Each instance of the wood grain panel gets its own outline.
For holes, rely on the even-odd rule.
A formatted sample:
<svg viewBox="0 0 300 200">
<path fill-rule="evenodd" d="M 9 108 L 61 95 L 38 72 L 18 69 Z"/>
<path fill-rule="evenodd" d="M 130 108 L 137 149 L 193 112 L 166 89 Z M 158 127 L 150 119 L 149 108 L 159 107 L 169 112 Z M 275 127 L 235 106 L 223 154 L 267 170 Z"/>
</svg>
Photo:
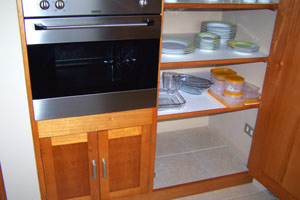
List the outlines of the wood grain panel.
<svg viewBox="0 0 300 200">
<path fill-rule="evenodd" d="M 88 197 L 92 200 L 99 200 L 100 198 L 100 182 L 99 165 L 99 161 L 98 142 L 98 133 L 96 132 L 90 132 L 92 133 L 88 133 L 88 148 L 89 168 L 89 172 L 90 192 L 90 197 Z M 94 179 L 93 165 L 93 161 L 95 162 L 96 166 L 96 179 Z"/>
<path fill-rule="evenodd" d="M 82 197 L 75 198 L 67 199 L 68 200 L 91 200 L 91 197 L 89 196 L 84 196 Z"/>
<path fill-rule="evenodd" d="M 294 147 L 291 153 L 290 160 L 287 167 L 286 173 L 283 179 L 283 187 L 291 193 L 296 199 L 300 199 L 300 185 L 299 187 L 300 179 L 300 158 L 299 160 L 300 154 L 300 123 L 298 124 L 297 137 L 293 146 Z"/>
<path fill-rule="evenodd" d="M 51 138 L 44 138 L 40 140 L 41 150 L 42 150 L 43 164 L 44 170 L 45 184 L 47 189 L 47 193 L 46 191 L 44 192 L 48 194 L 47 195 L 48 199 L 54 200 L 58 200 L 57 191 L 56 181 L 54 164 L 53 155 L 52 151 Z"/>
<path fill-rule="evenodd" d="M 130 196 L 149 191 L 148 187 L 150 144 L 150 131 L 151 125 L 145 125 L 139 128 L 141 134 L 131 136 L 108 139 L 110 130 L 106 131 L 100 131 L 98 135 L 100 162 L 100 179 L 101 199 L 105 199 L 118 198 L 126 196 Z M 104 158 L 106 163 L 107 177 L 103 178 L 103 163 L 101 163 Z"/>
<path fill-rule="evenodd" d="M 109 136 L 108 134 L 108 139 L 114 139 L 123 137 L 134 136 L 141 135 L 141 128 L 142 130 L 141 126 L 137 126 L 139 127 L 132 127 L 120 129 L 116 129 L 110 130 L 108 132 Z"/>
<path fill-rule="evenodd" d="M 141 157 L 140 176 L 140 193 L 144 193 L 144 192 L 148 191 L 148 181 L 150 181 L 149 172 L 150 151 L 151 146 L 150 141 L 151 127 L 150 125 L 145 125 L 142 127 L 141 144 Z"/>
<path fill-rule="evenodd" d="M 221 65 L 236 64 L 245 63 L 260 62 L 264 62 L 268 61 L 268 57 L 261 57 L 257 58 L 247 58 L 231 59 L 213 60 L 203 60 L 199 61 L 183 62 L 175 62 L 161 63 L 161 68 L 171 68 L 175 67 L 192 66 L 199 67 L 199 65 L 205 66 L 210 65 Z"/>
<path fill-rule="evenodd" d="M 98 134 L 99 155 L 100 169 L 99 168 L 100 179 L 100 189 L 101 199 L 103 200 L 110 199 L 110 190 L 109 185 L 110 173 L 110 169 L 108 165 L 110 161 L 109 156 L 109 146 L 108 135 L 108 131 L 100 131 Z M 104 166 L 103 161 L 105 160 L 107 166 L 106 167 L 106 177 L 104 177 Z"/>
<path fill-rule="evenodd" d="M 0 165 L 0 200 L 6 200 L 7 199 L 6 196 L 5 188 L 3 178 L 1 166 L 1 162 Z"/>
<path fill-rule="evenodd" d="M 258 108 L 259 106 L 259 104 L 253 104 L 251 105 L 247 105 L 239 107 L 229 108 L 223 108 L 207 110 L 191 112 L 181 113 L 171 114 L 165 115 L 161 115 L 157 117 L 157 120 L 171 119 L 187 117 L 191 117 L 196 116 L 214 114 L 223 113 L 236 111 L 241 110 L 245 110 L 254 108 Z"/>
<path fill-rule="evenodd" d="M 52 137 L 51 139 L 52 143 L 52 146 L 56 146 L 70 144 L 86 142 L 88 141 L 87 133 L 81 133 L 83 134 L 78 134 L 68 135 Z"/>
<path fill-rule="evenodd" d="M 112 113 L 96 115 L 89 116 L 75 117 L 48 120 L 38 121 L 38 125 L 39 135 L 40 138 L 56 136 L 81 133 L 97 131 L 110 129 L 123 128 L 133 126 L 137 126 L 145 124 L 152 124 L 152 117 L 153 109 L 149 108 L 150 109 L 145 109 L 129 111 Z"/>
<path fill-rule="evenodd" d="M 90 193 L 89 167 L 88 148 L 87 143 L 80 143 L 76 144 L 72 144 L 57 146 L 52 147 L 53 151 L 53 157 L 55 173 L 57 192 L 58 199 L 65 199 L 84 196 L 88 196 Z"/>
<path fill-rule="evenodd" d="M 120 198 L 120 200 L 168 200 L 182 197 L 186 196 L 200 193 L 207 192 L 228 187 L 230 187 L 247 183 L 252 182 L 252 177 L 246 172 L 243 172 L 235 174 L 214 178 L 200 181 L 179 185 L 161 189 L 154 190 L 153 192 L 129 197 Z"/>
<path fill-rule="evenodd" d="M 132 136 L 130 137 L 114 139 L 109 140 L 109 156 L 110 160 L 109 164 L 110 170 L 110 192 L 118 191 L 136 187 L 139 187 L 140 183 L 140 179 L 141 145 L 141 136 Z"/>
<path fill-rule="evenodd" d="M 296 138 L 299 133 L 300 115 L 300 95 L 295 86 L 300 84 L 300 70 L 299 66 L 300 60 L 299 54 L 300 48 L 300 12 L 300 2 L 296 0 L 286 0 L 280 1 L 274 34 L 266 74 L 259 112 L 255 130 L 248 164 L 251 174 L 261 182 L 277 196 L 282 199 L 300 199 L 295 197 L 290 194 L 296 195 L 294 187 L 299 187 L 299 180 L 300 172 L 293 169 L 291 163 L 297 164 L 293 152 L 297 152 L 295 144 Z M 289 184 L 284 182 L 286 176 L 290 176 Z M 297 180 L 298 184 L 294 185 Z"/>
</svg>

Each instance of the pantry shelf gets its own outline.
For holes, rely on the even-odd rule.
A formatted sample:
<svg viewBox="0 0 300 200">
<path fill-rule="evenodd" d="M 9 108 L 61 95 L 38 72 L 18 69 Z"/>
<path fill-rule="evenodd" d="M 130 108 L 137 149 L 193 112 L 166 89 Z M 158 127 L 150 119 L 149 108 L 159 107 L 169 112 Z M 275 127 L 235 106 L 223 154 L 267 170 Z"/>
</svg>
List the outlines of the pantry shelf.
<svg viewBox="0 0 300 200">
<path fill-rule="evenodd" d="M 201 0 L 166 0 L 164 3 L 164 8 L 177 8 L 198 9 L 269 9 L 274 10 L 278 8 L 278 2 L 274 1 L 272 1 L 269 3 L 246 3 L 241 1 L 221 0 L 217 1 Z"/>
<path fill-rule="evenodd" d="M 240 53 L 232 51 L 226 48 L 226 44 L 221 44 L 220 49 L 216 50 L 203 50 L 197 49 L 192 53 L 181 55 L 161 54 L 161 68 L 178 67 L 188 66 L 207 65 L 214 65 L 235 64 L 242 63 L 261 62 L 265 62 L 268 60 L 268 56 L 265 52 L 244 53 Z M 194 40 L 194 35 L 197 33 L 186 33 L 184 34 L 164 34 L 162 38 L 178 38 L 187 40 L 192 41 Z"/>
<path fill-rule="evenodd" d="M 213 97 L 206 91 L 202 92 L 204 93 L 200 95 L 193 95 L 185 93 L 180 91 L 180 93 L 182 96 L 186 101 L 185 107 L 179 110 L 173 109 L 175 110 L 166 110 L 158 111 L 158 120 L 171 119 L 177 118 L 188 117 L 204 115 L 221 113 L 234 111 L 250 109 L 259 107 L 259 103 L 246 105 L 243 106 L 230 108 L 226 107 L 221 103 Z"/>
</svg>

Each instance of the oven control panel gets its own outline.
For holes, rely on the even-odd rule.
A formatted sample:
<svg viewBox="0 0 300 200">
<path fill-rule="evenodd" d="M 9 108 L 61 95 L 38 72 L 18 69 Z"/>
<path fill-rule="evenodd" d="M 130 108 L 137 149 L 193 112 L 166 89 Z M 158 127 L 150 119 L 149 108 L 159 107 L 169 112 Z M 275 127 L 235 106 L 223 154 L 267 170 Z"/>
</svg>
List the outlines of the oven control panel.
<svg viewBox="0 0 300 200">
<path fill-rule="evenodd" d="M 23 13 L 25 18 L 45 17 L 60 16 L 78 16 L 101 15 L 121 15 L 156 14 L 160 14 L 161 12 L 162 0 L 22 0 L 23 9 Z"/>
<path fill-rule="evenodd" d="M 43 10 L 46 10 L 50 8 L 50 4 L 49 1 L 45 0 L 42 0 L 39 5 L 41 6 L 39 7 Z M 56 0 L 54 4 L 56 9 L 63 9 L 65 6 L 65 2 L 62 0 Z"/>
</svg>

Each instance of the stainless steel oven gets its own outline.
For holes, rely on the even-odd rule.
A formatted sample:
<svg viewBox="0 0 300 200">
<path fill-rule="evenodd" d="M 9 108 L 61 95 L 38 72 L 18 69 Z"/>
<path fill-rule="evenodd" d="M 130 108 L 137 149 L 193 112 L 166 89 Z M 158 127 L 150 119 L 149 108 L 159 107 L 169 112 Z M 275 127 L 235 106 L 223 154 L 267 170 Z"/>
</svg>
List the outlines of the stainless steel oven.
<svg viewBox="0 0 300 200">
<path fill-rule="evenodd" d="M 43 1 L 23 0 L 23 7 L 26 37 L 35 120 L 40 120 L 87 115 L 120 111 L 152 107 L 156 106 L 158 64 L 159 60 L 159 46 L 161 26 L 161 1 L 155 0 L 93 0 Z"/>
</svg>

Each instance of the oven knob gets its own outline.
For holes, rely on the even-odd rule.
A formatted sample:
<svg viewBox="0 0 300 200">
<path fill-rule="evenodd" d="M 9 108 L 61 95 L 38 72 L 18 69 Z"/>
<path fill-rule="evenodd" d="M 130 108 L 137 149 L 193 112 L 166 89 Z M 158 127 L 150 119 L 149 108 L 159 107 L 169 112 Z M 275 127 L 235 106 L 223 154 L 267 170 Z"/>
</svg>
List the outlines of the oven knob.
<svg viewBox="0 0 300 200">
<path fill-rule="evenodd" d="M 45 10 L 49 8 L 50 6 L 49 2 L 46 0 L 42 0 L 40 3 L 40 5 L 41 9 Z"/>
<path fill-rule="evenodd" d="M 55 3 L 55 7 L 58 9 L 63 9 L 65 5 L 64 1 L 60 0 L 57 0 Z"/>
</svg>

